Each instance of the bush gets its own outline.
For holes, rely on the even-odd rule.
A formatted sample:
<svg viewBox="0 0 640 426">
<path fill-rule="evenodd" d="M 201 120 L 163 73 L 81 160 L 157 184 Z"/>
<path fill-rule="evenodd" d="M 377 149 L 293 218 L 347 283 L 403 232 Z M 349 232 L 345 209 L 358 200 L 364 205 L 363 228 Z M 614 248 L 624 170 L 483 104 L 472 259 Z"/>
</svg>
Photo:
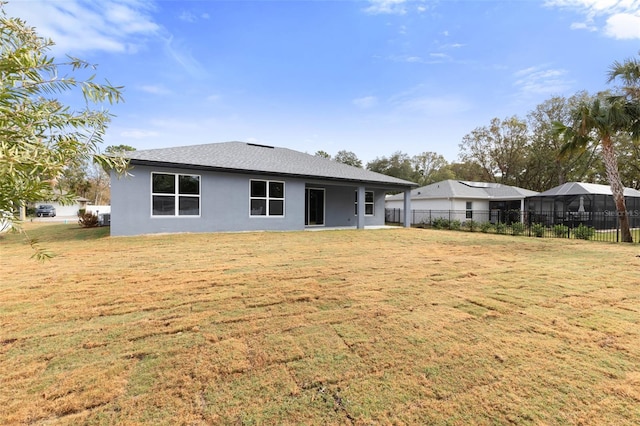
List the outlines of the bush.
<svg viewBox="0 0 640 426">
<path fill-rule="evenodd" d="M 476 221 L 469 219 L 471 220 L 467 220 L 464 224 L 464 227 L 468 230 L 472 232 L 477 231 L 479 227 L 479 223 Z"/>
<path fill-rule="evenodd" d="M 460 220 L 451 220 L 449 224 L 449 229 L 454 230 L 460 230 L 462 226 L 462 224 Z"/>
<path fill-rule="evenodd" d="M 519 222 L 513 222 L 511 226 L 513 235 L 521 235 L 523 234 L 525 229 L 525 225 L 523 223 Z"/>
<path fill-rule="evenodd" d="M 568 234 L 568 229 L 570 229 L 566 226 L 561 224 L 558 224 L 553 227 L 553 232 L 556 237 L 561 238 L 566 237 Z"/>
<path fill-rule="evenodd" d="M 439 218 L 434 218 L 432 221 L 432 227 L 435 229 L 448 229 L 450 224 L 450 222 L 447 218 L 437 217 Z"/>
<path fill-rule="evenodd" d="M 489 222 L 484 222 L 480 224 L 480 231 L 484 233 L 487 233 L 491 231 L 493 227 L 493 225 Z"/>
<path fill-rule="evenodd" d="M 495 227 L 496 229 L 496 233 L 501 234 L 506 234 L 507 227 L 505 223 L 500 222 L 498 223 L 497 223 Z"/>
<path fill-rule="evenodd" d="M 82 214 L 78 213 L 78 222 L 81 227 L 89 228 L 91 227 L 95 227 L 99 226 L 99 221 L 98 216 L 90 212 L 86 212 Z"/>
<path fill-rule="evenodd" d="M 543 224 L 537 223 L 533 223 L 530 228 L 532 233 L 537 237 L 543 237 L 545 233 L 546 228 Z"/>
<path fill-rule="evenodd" d="M 595 228 L 586 226 L 587 225 L 581 224 L 576 228 L 575 228 L 573 232 L 575 238 L 580 239 L 588 240 L 594 236 L 595 234 Z"/>
</svg>

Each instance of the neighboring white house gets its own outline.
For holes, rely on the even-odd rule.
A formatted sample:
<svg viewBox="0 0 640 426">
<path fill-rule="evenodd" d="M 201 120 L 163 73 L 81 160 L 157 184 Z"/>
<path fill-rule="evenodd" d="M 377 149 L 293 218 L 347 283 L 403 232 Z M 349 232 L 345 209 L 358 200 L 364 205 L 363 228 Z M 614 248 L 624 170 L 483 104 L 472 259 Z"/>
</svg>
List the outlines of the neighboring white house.
<svg viewBox="0 0 640 426">
<path fill-rule="evenodd" d="M 445 180 L 411 190 L 411 206 L 413 210 L 411 218 L 413 224 L 428 221 L 434 218 L 446 218 L 452 220 L 485 222 L 510 221 L 509 214 L 513 212 L 525 211 L 525 198 L 539 193 L 518 187 L 494 183 L 451 180 Z M 387 209 L 394 209 L 400 213 L 403 208 L 403 194 L 387 196 L 385 204 Z M 402 213 L 396 217 L 403 218 Z"/>
<path fill-rule="evenodd" d="M 87 203 L 89 200 L 85 198 L 81 197 L 77 197 L 75 203 L 70 205 L 63 205 L 58 202 L 52 201 L 40 201 L 33 203 L 33 207 L 37 208 L 39 205 L 43 204 L 52 205 L 56 210 L 56 215 L 60 217 L 71 216 L 77 216 L 79 210 L 88 208 Z"/>
</svg>

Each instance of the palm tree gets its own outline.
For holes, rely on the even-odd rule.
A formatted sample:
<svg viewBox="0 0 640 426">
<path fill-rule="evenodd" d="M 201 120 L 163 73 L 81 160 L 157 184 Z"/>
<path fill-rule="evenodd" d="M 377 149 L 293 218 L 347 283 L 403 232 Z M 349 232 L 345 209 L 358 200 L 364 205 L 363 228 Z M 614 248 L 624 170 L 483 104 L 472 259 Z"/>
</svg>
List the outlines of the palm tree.
<svg viewBox="0 0 640 426">
<path fill-rule="evenodd" d="M 621 79 L 624 85 L 621 88 L 622 93 L 611 97 L 612 102 L 619 102 L 623 104 L 625 109 L 625 113 L 628 115 L 631 122 L 628 129 L 634 141 L 640 140 L 640 63 L 639 59 L 629 58 L 622 62 L 615 61 L 611 66 L 608 74 L 609 76 L 608 82 L 610 83 Z"/>
<path fill-rule="evenodd" d="M 640 61 L 633 58 L 629 58 L 621 62 L 615 61 L 610 67 L 608 75 L 609 75 L 608 83 L 615 82 L 618 78 L 622 80 L 625 85 L 622 89 L 625 97 L 629 100 L 637 102 L 640 101 Z"/>
<path fill-rule="evenodd" d="M 619 132 L 626 132 L 632 124 L 632 118 L 627 110 L 627 102 L 623 99 L 610 96 L 606 97 L 600 96 L 592 101 L 580 103 L 571 113 L 569 126 L 558 122 L 554 122 L 554 132 L 564 138 L 564 144 L 561 149 L 560 154 L 564 156 L 575 152 L 581 152 L 585 150 L 594 137 L 600 142 L 603 161 L 617 211 L 623 242 L 633 242 L 630 230 L 624 195 L 624 189 L 620 177 L 617 164 L 617 158 L 614 147 L 614 137 Z"/>
</svg>

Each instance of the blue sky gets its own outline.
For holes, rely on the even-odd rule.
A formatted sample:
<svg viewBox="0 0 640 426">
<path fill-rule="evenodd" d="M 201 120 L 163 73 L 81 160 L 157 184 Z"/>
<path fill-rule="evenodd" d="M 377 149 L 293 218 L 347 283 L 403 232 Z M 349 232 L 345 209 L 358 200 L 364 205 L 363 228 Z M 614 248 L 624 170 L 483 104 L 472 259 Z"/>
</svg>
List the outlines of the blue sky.
<svg viewBox="0 0 640 426">
<path fill-rule="evenodd" d="M 51 55 L 62 58 L 67 53 L 98 65 L 97 76 L 124 87 L 125 102 L 108 108 L 115 116 L 105 139 L 106 145 L 124 144 L 143 149 L 236 140 L 280 146 L 311 153 L 321 149 L 333 155 L 343 149 L 354 152 L 364 163 L 399 150 L 411 155 L 427 151 L 437 152 L 450 161 L 457 160 L 461 138 L 476 127 L 487 125 L 493 117 L 524 116 L 538 104 L 554 95 L 569 96 L 581 90 L 595 92 L 606 89 L 606 71 L 612 62 L 637 55 L 640 50 L 640 0 L 407 1 L 399 0 L 359 1 L 232 1 L 60 0 L 38 1 L 11 1 L 4 7 L 9 15 L 19 17 L 57 43 Z"/>
</svg>

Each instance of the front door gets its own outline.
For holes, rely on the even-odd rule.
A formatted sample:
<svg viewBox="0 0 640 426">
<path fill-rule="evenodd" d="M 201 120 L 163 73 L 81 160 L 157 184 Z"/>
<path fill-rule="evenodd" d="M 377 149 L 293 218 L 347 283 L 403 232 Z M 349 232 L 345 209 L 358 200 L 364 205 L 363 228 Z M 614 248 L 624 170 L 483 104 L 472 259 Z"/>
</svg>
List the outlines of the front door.
<svg viewBox="0 0 640 426">
<path fill-rule="evenodd" d="M 305 226 L 319 226 L 324 225 L 324 207 L 325 193 L 324 189 L 316 188 L 306 188 L 305 207 Z"/>
</svg>

